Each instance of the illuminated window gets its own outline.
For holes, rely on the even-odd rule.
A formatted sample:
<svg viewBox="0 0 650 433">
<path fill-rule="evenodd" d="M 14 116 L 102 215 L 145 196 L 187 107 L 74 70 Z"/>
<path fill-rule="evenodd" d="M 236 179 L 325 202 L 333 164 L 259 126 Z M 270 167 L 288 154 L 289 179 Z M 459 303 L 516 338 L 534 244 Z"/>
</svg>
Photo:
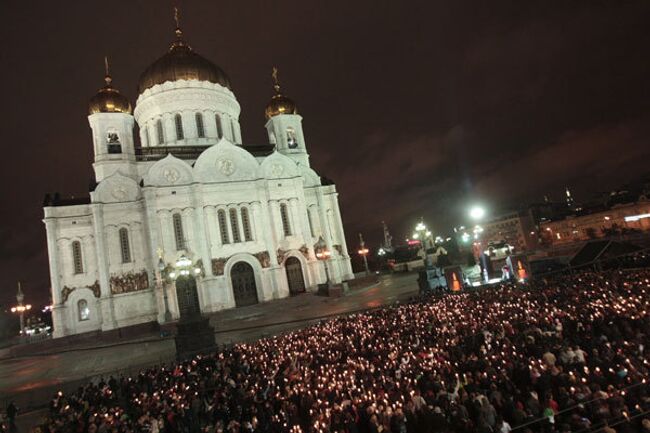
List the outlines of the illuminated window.
<svg viewBox="0 0 650 433">
<path fill-rule="evenodd" d="M 83 274 L 83 269 L 82 252 L 81 245 L 79 241 L 74 241 L 72 244 L 72 250 L 74 270 L 74 274 Z"/>
<path fill-rule="evenodd" d="M 226 215 L 224 210 L 218 210 L 217 215 L 222 244 L 226 244 L 230 243 L 229 238 L 227 226 Z"/>
<path fill-rule="evenodd" d="M 203 117 L 201 113 L 196 113 L 195 117 L 198 136 L 200 138 L 204 138 L 205 136 L 204 126 L 203 121 Z"/>
<path fill-rule="evenodd" d="M 173 227 L 176 246 L 176 250 L 185 250 L 185 242 L 181 215 L 178 213 L 173 214 Z"/>
<path fill-rule="evenodd" d="M 82 299 L 77 302 L 78 314 L 79 321 L 84 321 L 89 320 L 90 316 L 90 312 L 87 301 L 84 299 Z"/>
<path fill-rule="evenodd" d="M 125 228 L 121 228 L 119 231 L 119 238 L 122 263 L 127 263 L 131 262 L 131 258 L 129 238 L 128 230 Z"/>
<path fill-rule="evenodd" d="M 287 205 L 283 202 L 280 206 L 280 210 L 281 218 L 283 229 L 284 236 L 290 236 L 291 234 L 291 230 L 288 211 Z"/>
<path fill-rule="evenodd" d="M 294 149 L 294 148 L 298 147 L 298 143 L 296 135 L 294 128 L 290 127 L 289 126 L 286 130 L 287 136 L 287 144 L 290 149 Z"/>
<path fill-rule="evenodd" d="M 159 118 L 156 122 L 157 142 L 158 146 L 164 144 L 164 134 L 162 122 Z"/>
<path fill-rule="evenodd" d="M 219 139 L 223 138 L 223 127 L 221 118 L 219 114 L 216 114 L 215 116 L 217 131 L 217 136 Z"/>
<path fill-rule="evenodd" d="M 229 211 L 231 227 L 233 238 L 233 243 L 237 243 L 241 242 L 241 239 L 239 230 L 237 213 L 236 209 L 232 208 Z"/>
<path fill-rule="evenodd" d="M 241 215 L 245 241 L 251 241 L 252 239 L 252 235 L 249 214 L 248 209 L 244 206 L 241 210 Z"/>
<path fill-rule="evenodd" d="M 180 114 L 176 114 L 174 117 L 175 121 L 176 137 L 177 140 L 183 140 L 184 138 L 183 126 L 182 122 L 182 118 Z"/>
</svg>

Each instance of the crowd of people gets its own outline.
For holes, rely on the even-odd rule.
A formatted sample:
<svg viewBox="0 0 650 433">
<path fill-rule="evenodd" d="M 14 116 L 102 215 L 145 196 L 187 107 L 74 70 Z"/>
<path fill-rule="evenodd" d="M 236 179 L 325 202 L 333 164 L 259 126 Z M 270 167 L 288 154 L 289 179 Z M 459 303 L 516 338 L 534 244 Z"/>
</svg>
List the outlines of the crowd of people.
<svg viewBox="0 0 650 433">
<path fill-rule="evenodd" d="M 332 432 L 363 433 L 462 432 L 580 433 L 585 432 L 650 433 L 650 358 L 645 351 L 650 335 L 650 270 L 589 272 L 520 284 L 504 284 L 474 292 L 420 298 L 358 314 L 327 320 L 313 326 L 250 344 L 238 344 L 216 353 L 142 371 L 134 377 L 111 377 L 83 387 L 69 395 L 60 392 L 51 399 L 48 418 L 39 429 L 40 433 L 165 433 Z"/>
</svg>

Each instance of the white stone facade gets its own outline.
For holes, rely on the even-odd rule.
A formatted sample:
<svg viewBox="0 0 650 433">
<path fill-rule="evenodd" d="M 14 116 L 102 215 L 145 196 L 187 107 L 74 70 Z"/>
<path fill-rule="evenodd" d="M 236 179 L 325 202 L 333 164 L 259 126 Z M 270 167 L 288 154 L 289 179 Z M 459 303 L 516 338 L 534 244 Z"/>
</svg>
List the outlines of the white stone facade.
<svg viewBox="0 0 650 433">
<path fill-rule="evenodd" d="M 240 107 L 233 93 L 222 85 L 203 81 L 180 80 L 152 86 L 139 96 L 133 115 L 114 112 L 95 113 L 88 117 L 93 134 L 97 186 L 86 203 L 72 203 L 60 200 L 47 203 L 44 210 L 50 266 L 55 337 L 100 330 L 108 330 L 152 321 L 165 322 L 164 290 L 173 319 L 179 317 L 179 305 L 173 281 L 162 282 L 158 278 L 159 250 L 163 251 L 163 262 L 171 267 L 182 254 L 188 256 L 203 271 L 197 279 L 198 298 L 201 311 L 207 313 L 237 306 L 235 296 L 240 286 L 233 282 L 232 267 L 241 262 L 247 263 L 254 271 L 254 285 L 259 302 L 290 296 L 291 282 L 286 267 L 288 259 L 302 272 L 305 287 L 310 291 L 326 281 L 324 263 L 316 259 L 314 247 L 321 237 L 332 254 L 327 265 L 331 279 L 336 283 L 353 278 L 335 186 L 322 184 L 320 177 L 310 168 L 300 116 L 296 114 L 283 114 L 271 118 L 266 125 L 272 146 L 264 152 L 248 150 L 243 146 L 239 121 Z M 136 149 L 132 133 L 136 120 L 140 128 L 141 148 Z M 181 120 L 180 132 L 177 121 L 178 114 Z"/>
</svg>

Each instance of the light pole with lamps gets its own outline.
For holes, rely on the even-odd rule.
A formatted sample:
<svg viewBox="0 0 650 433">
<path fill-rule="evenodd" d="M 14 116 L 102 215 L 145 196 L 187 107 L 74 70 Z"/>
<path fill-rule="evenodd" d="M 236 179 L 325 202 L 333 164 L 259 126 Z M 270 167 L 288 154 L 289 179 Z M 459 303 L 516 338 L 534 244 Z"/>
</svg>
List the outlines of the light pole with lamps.
<svg viewBox="0 0 650 433">
<path fill-rule="evenodd" d="M 365 243 L 363 239 L 363 237 L 361 233 L 359 233 L 360 245 L 360 249 L 358 250 L 358 254 L 362 256 L 364 264 L 365 272 L 366 276 L 370 274 L 370 273 L 367 260 L 367 256 L 369 252 L 368 248 L 365 247 Z"/>
<path fill-rule="evenodd" d="M 17 306 L 11 308 L 12 313 L 18 313 L 20 318 L 20 335 L 23 336 L 25 335 L 25 324 L 24 317 L 25 311 L 31 310 L 32 305 L 28 304 L 23 304 L 24 298 L 24 294 L 22 290 L 20 281 L 18 281 L 18 290 L 16 295 L 16 299 L 18 304 Z"/>
<path fill-rule="evenodd" d="M 327 248 L 326 243 L 321 236 L 316 244 L 316 256 L 319 260 L 323 261 L 326 277 L 326 282 L 328 290 L 332 288 L 332 284 L 329 273 L 328 264 L 329 257 L 331 256 L 331 252 Z"/>
<path fill-rule="evenodd" d="M 412 238 L 420 241 L 420 246 L 422 250 L 424 264 L 426 269 L 428 266 L 426 249 L 427 251 L 427 241 L 432 238 L 432 233 L 427 228 L 422 219 L 415 227 L 415 231 Z"/>
</svg>

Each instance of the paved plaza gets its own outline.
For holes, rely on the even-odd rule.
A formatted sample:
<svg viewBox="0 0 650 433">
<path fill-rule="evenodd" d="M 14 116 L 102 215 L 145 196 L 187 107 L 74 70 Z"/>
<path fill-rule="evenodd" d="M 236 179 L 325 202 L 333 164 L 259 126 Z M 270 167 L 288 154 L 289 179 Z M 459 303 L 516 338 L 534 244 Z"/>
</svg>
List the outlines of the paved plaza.
<svg viewBox="0 0 650 433">
<path fill-rule="evenodd" d="M 112 374 L 133 374 L 143 367 L 173 361 L 175 354 L 173 337 L 141 339 L 116 345 L 78 349 L 63 349 L 58 353 L 22 357 L 0 360 L 0 405 L 12 399 L 24 408 L 33 408 L 41 406 L 47 402 L 53 392 L 60 387 L 66 390 L 90 379 Z M 217 340 L 221 345 L 249 341 L 285 332 L 314 323 L 323 318 L 381 306 L 388 303 L 405 300 L 417 293 L 416 274 L 394 274 L 380 277 L 379 282 L 363 289 L 355 290 L 340 298 L 319 297 L 313 294 L 305 294 L 290 298 L 263 303 L 248 307 L 226 310 L 210 316 L 211 322 L 217 333 Z"/>
</svg>

